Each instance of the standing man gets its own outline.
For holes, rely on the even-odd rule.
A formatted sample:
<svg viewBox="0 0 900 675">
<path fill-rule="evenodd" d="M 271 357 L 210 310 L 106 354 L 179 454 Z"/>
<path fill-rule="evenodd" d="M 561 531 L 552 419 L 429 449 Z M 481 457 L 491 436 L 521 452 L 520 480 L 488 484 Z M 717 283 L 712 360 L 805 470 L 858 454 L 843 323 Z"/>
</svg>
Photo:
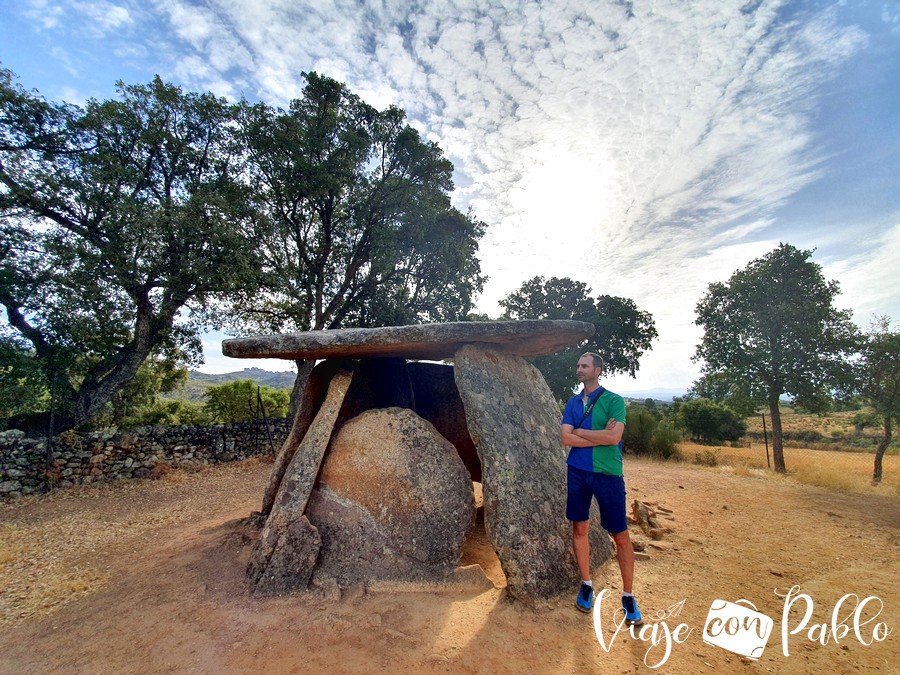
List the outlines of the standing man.
<svg viewBox="0 0 900 675">
<path fill-rule="evenodd" d="M 582 581 L 576 601 L 577 609 L 590 613 L 594 597 L 590 572 L 589 530 L 591 500 L 596 497 L 601 515 L 601 525 L 612 537 L 616 546 L 616 555 L 623 582 L 622 604 L 627 624 L 641 624 L 642 617 L 632 591 L 634 571 L 634 552 L 627 527 L 626 502 L 620 443 L 624 430 L 626 415 L 624 399 L 598 385 L 603 363 L 599 355 L 588 351 L 579 358 L 576 369 L 577 380 L 583 384 L 583 390 L 568 401 L 564 411 L 561 429 L 561 442 L 570 449 L 567 461 L 568 475 L 567 519 L 573 523 L 573 546 Z"/>
</svg>

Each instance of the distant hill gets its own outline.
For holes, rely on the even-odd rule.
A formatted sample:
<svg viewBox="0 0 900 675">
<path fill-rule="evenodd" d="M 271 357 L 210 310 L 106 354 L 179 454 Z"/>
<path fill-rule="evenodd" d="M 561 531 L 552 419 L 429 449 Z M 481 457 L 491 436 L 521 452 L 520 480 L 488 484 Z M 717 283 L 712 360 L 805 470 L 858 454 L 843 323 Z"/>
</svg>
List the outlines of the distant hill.
<svg viewBox="0 0 900 675">
<path fill-rule="evenodd" d="M 642 402 L 648 398 L 662 402 L 672 402 L 673 398 L 683 396 L 687 393 L 686 389 L 672 388 L 661 388 L 641 391 L 615 391 L 624 398 L 635 400 Z"/>
<path fill-rule="evenodd" d="M 297 374 L 291 371 L 275 372 L 268 371 L 258 368 L 245 368 L 244 370 L 228 373 L 214 374 L 204 373 L 194 370 L 189 371 L 189 379 L 181 388 L 164 396 L 165 398 L 198 401 L 202 400 L 204 393 L 209 386 L 218 385 L 237 380 L 249 379 L 261 386 L 267 386 L 275 389 L 292 388 Z"/>
</svg>

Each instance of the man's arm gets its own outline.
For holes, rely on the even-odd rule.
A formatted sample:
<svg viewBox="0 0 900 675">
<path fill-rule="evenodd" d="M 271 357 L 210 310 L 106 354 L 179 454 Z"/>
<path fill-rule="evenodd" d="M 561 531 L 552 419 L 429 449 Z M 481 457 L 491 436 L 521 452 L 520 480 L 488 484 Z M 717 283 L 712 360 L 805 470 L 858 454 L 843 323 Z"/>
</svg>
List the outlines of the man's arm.
<svg viewBox="0 0 900 675">
<path fill-rule="evenodd" d="M 561 440 L 563 445 L 569 447 L 591 447 L 597 444 L 585 438 L 580 437 L 573 432 L 574 428 L 572 424 L 563 424 L 561 427 Z"/>
<path fill-rule="evenodd" d="M 582 447 L 602 445 L 607 446 L 616 445 L 621 441 L 624 430 L 624 424 L 611 418 L 604 430 L 596 430 L 576 429 L 572 432 L 572 436 L 588 442 L 587 444 L 574 445 L 574 447 Z"/>
</svg>

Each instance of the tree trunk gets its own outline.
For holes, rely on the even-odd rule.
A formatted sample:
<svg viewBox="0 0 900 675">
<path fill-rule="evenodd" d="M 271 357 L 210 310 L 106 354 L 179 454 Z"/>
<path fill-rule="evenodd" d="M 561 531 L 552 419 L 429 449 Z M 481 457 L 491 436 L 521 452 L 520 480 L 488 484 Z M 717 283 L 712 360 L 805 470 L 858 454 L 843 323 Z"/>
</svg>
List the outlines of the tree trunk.
<svg viewBox="0 0 900 675">
<path fill-rule="evenodd" d="M 783 438 L 778 396 L 769 399 L 770 416 L 772 425 L 772 450 L 774 463 L 776 472 L 782 473 L 786 473 L 783 450 Z"/>
<path fill-rule="evenodd" d="M 887 449 L 891 442 L 892 438 L 892 419 L 890 414 L 886 414 L 884 422 L 884 435 L 877 447 L 874 462 L 873 485 L 879 485 L 882 479 L 882 461 Z"/>
</svg>

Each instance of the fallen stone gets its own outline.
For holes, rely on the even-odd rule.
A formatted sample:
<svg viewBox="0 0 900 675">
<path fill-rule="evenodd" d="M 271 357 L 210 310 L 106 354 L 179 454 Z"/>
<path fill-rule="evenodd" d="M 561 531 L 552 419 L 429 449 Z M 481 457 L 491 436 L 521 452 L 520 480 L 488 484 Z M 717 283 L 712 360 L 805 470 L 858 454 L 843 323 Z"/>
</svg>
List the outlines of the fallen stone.
<svg viewBox="0 0 900 675">
<path fill-rule="evenodd" d="M 452 357 L 462 345 L 477 343 L 489 344 L 500 350 L 521 356 L 536 356 L 553 354 L 563 348 L 581 343 L 595 332 L 591 323 L 574 321 L 527 320 L 521 321 L 477 322 L 458 322 L 372 328 L 357 328 L 237 338 L 222 341 L 223 355 L 239 358 L 321 359 L 339 357 L 373 357 L 390 356 L 417 359 L 439 359 Z"/>
<path fill-rule="evenodd" d="M 317 564 L 317 573 L 335 578 L 342 588 L 382 580 L 411 581 L 439 581 L 447 579 L 456 568 L 466 537 L 474 522 L 474 499 L 471 480 L 454 447 L 427 422 L 408 409 L 389 408 L 368 411 L 346 423 L 335 436 L 321 469 L 319 481 L 307 505 L 306 514 L 321 534 L 322 545 Z"/>
<path fill-rule="evenodd" d="M 636 561 L 646 561 L 651 559 L 651 557 L 648 553 L 642 552 L 635 552 L 634 556 Z"/>
<path fill-rule="evenodd" d="M 455 379 L 464 407 L 470 435 L 478 451 L 482 467 L 485 527 L 489 539 L 497 552 L 511 595 L 521 599 L 542 599 L 569 592 L 577 580 L 577 567 L 571 547 L 571 525 L 565 518 L 566 492 L 566 452 L 559 440 L 560 416 L 558 407 L 540 373 L 520 357 L 486 347 L 469 345 L 461 348 L 455 355 Z M 594 517 L 590 533 L 592 568 L 613 556 L 610 538 L 600 533 L 598 521 Z"/>
<path fill-rule="evenodd" d="M 302 514 L 308 500 L 318 473 L 326 449 L 331 438 L 335 423 L 352 381 L 352 373 L 342 372 L 334 377 L 330 383 L 326 399 L 304 437 L 284 475 L 274 501 L 272 513 L 283 512 L 298 516 Z"/>
</svg>

